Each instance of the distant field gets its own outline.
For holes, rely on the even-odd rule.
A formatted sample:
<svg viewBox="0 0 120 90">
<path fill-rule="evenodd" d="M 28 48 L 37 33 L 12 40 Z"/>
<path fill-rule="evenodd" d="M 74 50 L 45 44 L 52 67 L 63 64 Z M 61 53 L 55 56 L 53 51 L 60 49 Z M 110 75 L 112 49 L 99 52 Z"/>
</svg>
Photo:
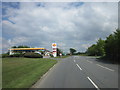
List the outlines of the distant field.
<svg viewBox="0 0 120 90">
<path fill-rule="evenodd" d="M 55 60 L 50 59 L 36 58 L 3 58 L 2 61 L 2 76 L 3 74 L 2 78 L 3 80 L 2 82 L 3 86 L 1 87 L 6 88 L 27 88 L 32 87 L 30 86 L 34 83 L 45 73 L 55 64 L 58 62 Z"/>
</svg>

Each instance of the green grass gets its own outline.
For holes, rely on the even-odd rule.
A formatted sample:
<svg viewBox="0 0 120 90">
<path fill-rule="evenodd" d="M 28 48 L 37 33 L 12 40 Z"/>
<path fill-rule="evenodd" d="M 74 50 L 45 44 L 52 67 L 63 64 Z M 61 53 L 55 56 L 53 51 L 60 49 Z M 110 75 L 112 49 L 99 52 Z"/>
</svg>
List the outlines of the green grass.
<svg viewBox="0 0 120 90">
<path fill-rule="evenodd" d="M 44 74 L 56 63 L 58 62 L 55 60 L 50 59 L 36 58 L 3 58 L 2 61 L 2 80 L 3 78 L 2 82 L 3 86 L 1 87 L 6 88 L 27 88 L 31 87 L 33 83 L 34 83 Z"/>
</svg>

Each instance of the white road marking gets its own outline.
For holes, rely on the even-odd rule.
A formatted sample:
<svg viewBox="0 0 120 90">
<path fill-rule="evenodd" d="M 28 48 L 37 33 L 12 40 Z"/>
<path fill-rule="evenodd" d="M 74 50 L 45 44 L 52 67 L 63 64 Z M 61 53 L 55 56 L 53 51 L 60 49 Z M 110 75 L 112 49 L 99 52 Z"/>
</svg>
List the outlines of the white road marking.
<svg viewBox="0 0 120 90">
<path fill-rule="evenodd" d="M 76 64 L 81 71 L 83 69 L 77 64 Z"/>
<path fill-rule="evenodd" d="M 94 63 L 92 62 L 88 60 L 86 60 L 90 63 Z"/>
<path fill-rule="evenodd" d="M 41 78 L 44 78 L 49 72 L 50 71 L 56 66 L 56 64 L 48 70 Z"/>
<path fill-rule="evenodd" d="M 74 62 L 76 62 L 75 59 Z"/>
<path fill-rule="evenodd" d="M 108 70 L 113 71 L 115 70 L 113 70 L 108 68 L 98 64 L 95 65 L 97 65 Z"/>
<path fill-rule="evenodd" d="M 87 77 L 89 80 L 94 86 L 97 90 L 100 90 L 96 84 L 88 77 Z"/>
</svg>

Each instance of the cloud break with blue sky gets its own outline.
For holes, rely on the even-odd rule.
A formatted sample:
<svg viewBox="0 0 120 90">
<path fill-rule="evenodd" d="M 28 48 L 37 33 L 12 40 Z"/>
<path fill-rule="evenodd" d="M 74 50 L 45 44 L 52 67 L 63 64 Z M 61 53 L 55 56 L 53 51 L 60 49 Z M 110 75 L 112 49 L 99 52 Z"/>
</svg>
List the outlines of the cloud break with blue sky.
<svg viewBox="0 0 120 90">
<path fill-rule="evenodd" d="M 1 40 L 3 41 L 2 45 L 3 52 L 7 52 L 7 49 L 14 45 L 18 46 L 19 45 L 27 45 L 33 47 L 43 47 L 49 50 L 53 50 L 51 49 L 51 45 L 54 41 L 55 42 L 59 45 L 57 46 L 66 52 L 70 51 L 69 50 L 69 48 L 74 48 L 78 51 L 86 51 L 87 48 L 91 45 L 95 43 L 100 38 L 105 39 L 109 34 L 113 33 L 118 26 L 118 3 L 116 2 L 2 2 L 2 35 Z"/>
</svg>

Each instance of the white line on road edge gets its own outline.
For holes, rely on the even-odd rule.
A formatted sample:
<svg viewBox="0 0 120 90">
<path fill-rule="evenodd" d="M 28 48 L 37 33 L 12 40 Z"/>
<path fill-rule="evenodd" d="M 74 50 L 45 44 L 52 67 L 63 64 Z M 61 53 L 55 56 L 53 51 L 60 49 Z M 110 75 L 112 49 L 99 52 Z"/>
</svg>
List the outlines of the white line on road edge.
<svg viewBox="0 0 120 90">
<path fill-rule="evenodd" d="M 55 63 L 43 76 L 41 78 L 45 77 L 49 72 L 50 71 L 57 65 Z"/>
<path fill-rule="evenodd" d="M 88 60 L 86 60 L 90 63 L 94 63 L 92 62 Z"/>
<path fill-rule="evenodd" d="M 87 77 L 89 80 L 94 86 L 97 90 L 100 90 L 96 84 L 88 77 Z"/>
<path fill-rule="evenodd" d="M 83 69 L 77 64 L 76 64 L 81 71 Z"/>
<path fill-rule="evenodd" d="M 100 65 L 99 64 L 95 64 L 103 68 L 107 69 L 111 71 L 115 71 L 113 70 L 108 68 Z"/>
<path fill-rule="evenodd" d="M 75 59 L 74 62 L 76 62 Z"/>
</svg>

